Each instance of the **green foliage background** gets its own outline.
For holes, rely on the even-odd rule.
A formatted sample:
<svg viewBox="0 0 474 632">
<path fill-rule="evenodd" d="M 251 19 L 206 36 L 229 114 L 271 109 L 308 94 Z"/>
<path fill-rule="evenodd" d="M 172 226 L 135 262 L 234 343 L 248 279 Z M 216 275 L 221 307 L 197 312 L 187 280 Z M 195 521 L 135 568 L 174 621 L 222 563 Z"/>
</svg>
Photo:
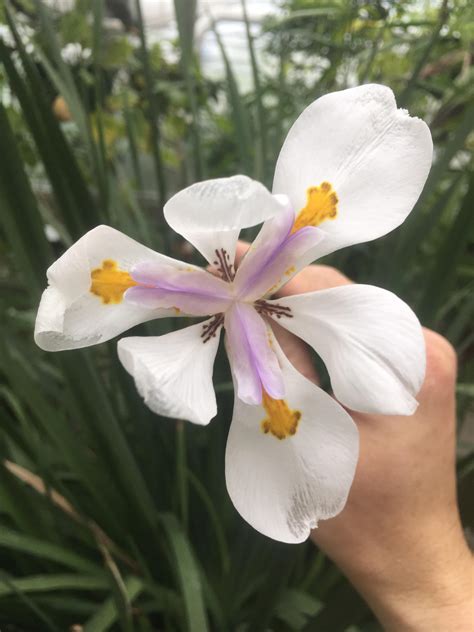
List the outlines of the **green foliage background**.
<svg viewBox="0 0 474 632">
<path fill-rule="evenodd" d="M 392 86 L 400 105 L 429 122 L 435 143 L 435 162 L 427 185 L 413 213 L 401 229 L 376 242 L 341 251 L 328 259 L 355 280 L 390 288 L 410 303 L 425 324 L 447 335 L 459 353 L 459 490 L 464 524 L 473 525 L 474 517 L 467 500 L 474 473 L 474 447 L 464 440 L 472 397 L 473 301 L 473 178 L 471 158 L 474 120 L 472 51 L 474 16 L 469 0 L 383 2 L 286 0 L 282 15 L 265 20 L 261 43 L 255 41 L 243 6 L 254 88 L 244 94 L 239 86 L 226 42 L 214 25 L 227 76 L 222 82 L 203 76 L 193 43 L 195 1 L 174 0 L 180 39 L 174 44 L 175 62 L 170 62 L 160 42 L 147 47 L 138 0 L 133 5 L 135 20 L 124 34 L 104 27 L 105 6 L 101 1 L 77 0 L 75 9 L 61 15 L 34 0 L 18 0 L 0 7 L 0 22 L 4 43 L 0 43 L 0 124 L 1 302 L 0 377 L 0 626 L 6 630 L 66 630 L 80 624 L 88 632 L 111 630 L 261 631 L 266 630 L 369 631 L 379 629 L 367 607 L 331 563 L 311 544 L 291 547 L 268 540 L 243 523 L 227 497 L 224 479 L 224 449 L 232 408 L 232 388 L 224 355 L 219 355 L 214 373 L 220 414 L 207 429 L 159 418 L 146 409 L 117 360 L 114 343 L 81 351 L 45 354 L 31 341 L 35 311 L 46 282 L 45 270 L 66 247 L 97 223 L 106 222 L 155 249 L 183 258 L 195 257 L 164 224 L 160 208 L 173 192 L 196 180 L 241 172 L 270 184 L 280 144 L 293 120 L 317 95 L 371 80 Z M 65 62 L 60 50 L 73 41 L 92 52 L 88 58 Z M 136 334 L 165 333 L 171 324 L 163 320 L 136 328 Z M 45 224 L 57 230 L 56 240 L 48 241 Z M 266 49 L 265 64 L 255 51 L 257 45 Z"/>
</svg>

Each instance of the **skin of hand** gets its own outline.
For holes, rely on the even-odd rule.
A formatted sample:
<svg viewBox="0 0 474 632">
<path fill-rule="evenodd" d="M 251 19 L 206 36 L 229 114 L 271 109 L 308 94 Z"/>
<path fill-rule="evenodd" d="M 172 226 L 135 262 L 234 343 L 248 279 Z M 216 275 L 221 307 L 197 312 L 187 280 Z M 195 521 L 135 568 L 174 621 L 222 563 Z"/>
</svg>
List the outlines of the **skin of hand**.
<svg viewBox="0 0 474 632">
<path fill-rule="evenodd" d="M 431 330 L 424 329 L 427 358 L 426 378 L 418 397 L 419 407 L 413 416 L 383 416 L 350 412 L 360 431 L 360 456 L 354 480 L 345 509 L 333 519 L 321 522 L 310 537 L 340 568 L 365 599 L 385 629 L 390 632 L 470 632 L 474 630 L 472 593 L 473 559 L 465 540 L 460 521 L 456 495 L 455 462 L 455 387 L 457 363 L 454 349 L 446 339 Z M 298 273 L 276 296 L 283 296 L 314 291 L 347 284 L 351 281 L 334 268 L 322 265 L 312 265 Z M 307 378 L 317 383 L 318 377 L 305 343 L 277 325 L 274 330 L 289 360 Z M 240 243 L 236 259 L 242 256 L 248 246 Z"/>
</svg>

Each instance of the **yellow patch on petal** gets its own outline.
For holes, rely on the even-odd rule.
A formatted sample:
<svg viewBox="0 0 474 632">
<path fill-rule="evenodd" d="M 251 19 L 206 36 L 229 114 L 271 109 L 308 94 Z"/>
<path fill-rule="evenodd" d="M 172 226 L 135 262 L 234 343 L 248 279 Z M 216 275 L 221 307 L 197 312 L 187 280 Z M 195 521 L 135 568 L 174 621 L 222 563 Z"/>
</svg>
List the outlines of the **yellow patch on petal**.
<svg viewBox="0 0 474 632">
<path fill-rule="evenodd" d="M 327 220 L 335 219 L 337 215 L 338 198 L 330 183 L 325 181 L 318 186 L 312 186 L 307 189 L 307 199 L 306 206 L 301 209 L 297 216 L 291 232 L 293 233 L 306 226 L 318 226 Z"/>
<path fill-rule="evenodd" d="M 270 433 L 280 440 L 284 439 L 295 434 L 297 430 L 298 424 L 301 417 L 301 412 L 296 410 L 290 410 L 285 400 L 279 400 L 271 398 L 263 389 L 262 400 L 262 404 L 268 416 L 268 417 L 261 422 L 262 431 L 266 434 Z"/>
<path fill-rule="evenodd" d="M 119 269 L 116 261 L 109 259 L 102 261 L 102 267 L 91 270 L 91 281 L 90 292 L 99 297 L 104 304 L 118 304 L 122 302 L 125 291 L 131 287 L 137 285 L 128 272 Z"/>
</svg>

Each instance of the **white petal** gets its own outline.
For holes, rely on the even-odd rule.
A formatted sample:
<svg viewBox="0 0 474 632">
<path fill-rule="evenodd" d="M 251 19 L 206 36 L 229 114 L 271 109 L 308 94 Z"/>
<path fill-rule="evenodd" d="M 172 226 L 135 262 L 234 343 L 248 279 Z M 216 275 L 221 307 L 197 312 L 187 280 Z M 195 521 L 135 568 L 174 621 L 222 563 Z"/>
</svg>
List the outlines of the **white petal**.
<svg viewBox="0 0 474 632">
<path fill-rule="evenodd" d="M 404 221 L 421 193 L 431 165 L 432 155 L 432 142 L 429 128 L 422 120 L 410 117 L 405 110 L 397 109 L 394 95 L 389 88 L 378 85 L 366 85 L 325 95 L 306 108 L 291 128 L 282 148 L 276 167 L 273 192 L 288 194 L 296 212 L 305 207 L 307 188 L 330 182 L 338 197 L 338 210 L 336 219 L 324 221 L 319 227 L 326 233 L 325 239 L 314 248 L 314 259 L 345 246 L 371 240 L 390 232 Z"/>
<path fill-rule="evenodd" d="M 301 411 L 301 417 L 295 434 L 280 440 L 272 434 L 263 432 L 261 425 L 267 414 L 262 406 L 250 406 L 235 398 L 234 415 L 228 438 L 226 453 L 226 481 L 228 491 L 233 503 L 243 518 L 264 535 L 283 542 L 295 543 L 304 541 L 320 519 L 328 519 L 338 514 L 345 505 L 354 474 L 358 456 L 358 431 L 350 416 L 335 400 L 296 371 L 282 353 L 281 349 L 277 348 L 283 371 L 287 395 L 286 400 L 290 409 Z"/>
<path fill-rule="evenodd" d="M 282 201 L 278 196 L 273 196 L 262 184 L 242 175 L 232 177 L 209 180 L 194 184 L 174 195 L 164 207 L 164 214 L 168 224 L 196 247 L 211 264 L 216 260 L 216 250 L 224 249 L 229 256 L 230 262 L 234 262 L 236 244 L 241 229 L 254 226 L 285 210 L 286 200 Z"/>
<path fill-rule="evenodd" d="M 138 390 L 151 410 L 158 414 L 178 419 L 184 419 L 204 426 L 215 416 L 217 411 L 215 394 L 212 381 L 213 366 L 219 342 L 219 333 L 204 343 L 202 338 L 203 328 L 210 320 L 158 337 L 131 337 L 121 339 L 118 343 L 118 352 L 120 360 L 125 368 L 134 378 Z"/>
<path fill-rule="evenodd" d="M 293 318 L 280 318 L 278 323 L 311 345 L 324 361 L 329 373 L 334 394 L 341 403 L 353 410 L 369 413 L 412 415 L 418 405 L 415 398 L 423 383 L 425 371 L 425 351 L 424 340 L 420 324 L 415 314 L 404 302 L 391 292 L 372 286 L 355 284 L 279 299 L 277 303 L 291 308 Z"/>
<path fill-rule="evenodd" d="M 125 300 L 118 304 L 104 304 L 101 299 L 90 292 L 91 282 L 91 271 L 101 266 L 104 260 L 110 259 L 116 262 L 119 269 L 128 272 L 135 264 L 145 261 L 157 261 L 183 268 L 187 265 L 157 253 L 109 226 L 99 226 L 87 233 L 65 252 L 47 271 L 49 286 L 43 294 L 37 316 L 35 328 L 35 341 L 42 348 L 48 351 L 55 351 L 85 347 L 103 342 L 142 322 L 168 315 L 176 315 L 173 309 L 149 309 L 135 305 L 128 304 Z"/>
</svg>

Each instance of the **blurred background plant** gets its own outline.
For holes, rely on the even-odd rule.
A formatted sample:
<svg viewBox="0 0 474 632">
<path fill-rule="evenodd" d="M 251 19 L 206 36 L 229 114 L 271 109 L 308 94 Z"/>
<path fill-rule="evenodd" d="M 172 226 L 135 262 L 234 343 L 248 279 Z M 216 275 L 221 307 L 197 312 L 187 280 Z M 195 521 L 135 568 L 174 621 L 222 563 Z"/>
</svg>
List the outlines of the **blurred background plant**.
<svg viewBox="0 0 474 632">
<path fill-rule="evenodd" d="M 459 353 L 459 496 L 467 534 L 474 525 L 473 507 L 467 502 L 474 478 L 472 332 L 474 269 L 473 259 L 474 189 L 471 156 L 474 141 L 473 64 L 474 7 L 469 0 L 359 0 L 207 1 L 141 2 L 137 0 L 74 0 L 67 1 L 11 0 L 0 7 L 0 134 L 3 156 L 0 166 L 1 255 L 0 426 L 0 624 L 3 630 L 141 630 L 241 630 L 302 630 L 367 632 L 379 629 L 370 611 L 338 571 L 312 544 L 289 546 L 270 541 L 249 528 L 232 508 L 224 486 L 224 449 L 234 396 L 224 356 L 219 356 L 214 370 L 220 415 L 205 429 L 158 417 L 147 410 L 117 360 L 114 343 L 82 351 L 46 354 L 33 345 L 32 330 L 47 267 L 63 250 L 93 226 L 105 222 L 160 251 L 198 262 L 197 256 L 163 223 L 162 206 L 173 192 L 199 179 L 245 173 L 271 186 L 273 166 L 289 126 L 306 105 L 324 93 L 366 82 L 381 82 L 394 88 L 399 105 L 429 122 L 435 143 L 435 163 L 421 198 L 405 225 L 383 239 L 336 253 L 327 259 L 355 280 L 391 288 L 411 304 L 424 323 L 447 336 Z M 171 324 L 161 321 L 136 327 L 136 333 L 165 333 Z"/>
</svg>

